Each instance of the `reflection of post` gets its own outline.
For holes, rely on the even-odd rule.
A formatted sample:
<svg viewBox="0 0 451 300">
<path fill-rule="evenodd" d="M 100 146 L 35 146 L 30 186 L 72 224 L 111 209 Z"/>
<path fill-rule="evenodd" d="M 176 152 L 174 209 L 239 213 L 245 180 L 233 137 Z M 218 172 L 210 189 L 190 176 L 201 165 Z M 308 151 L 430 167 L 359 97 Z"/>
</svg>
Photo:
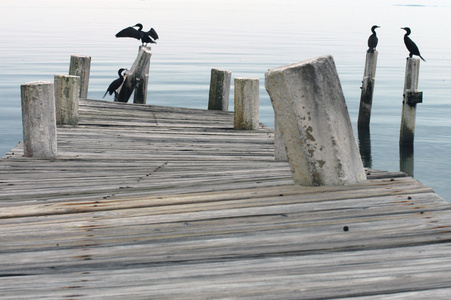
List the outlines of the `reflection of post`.
<svg viewBox="0 0 451 300">
<path fill-rule="evenodd" d="M 371 149 L 370 128 L 368 127 L 358 127 L 358 131 L 359 147 L 360 153 L 364 167 L 371 168 L 372 168 L 372 160 Z"/>
<path fill-rule="evenodd" d="M 414 174 L 414 149 L 413 145 L 410 146 L 408 146 L 400 147 L 400 169 L 401 171 L 406 173 L 413 178 Z"/>
<path fill-rule="evenodd" d="M 373 52 L 367 52 L 365 64 L 364 75 L 362 83 L 362 87 L 358 119 L 358 127 L 369 127 L 371 114 L 372 103 L 374 87 L 378 51 Z"/>
<path fill-rule="evenodd" d="M 402 116 L 400 134 L 400 138 L 399 142 L 400 146 L 412 146 L 414 142 L 415 121 L 416 115 L 416 103 L 422 103 L 422 92 L 417 92 L 419 73 L 419 68 L 420 60 L 415 58 L 407 58 L 404 88 L 403 101 Z"/>
</svg>

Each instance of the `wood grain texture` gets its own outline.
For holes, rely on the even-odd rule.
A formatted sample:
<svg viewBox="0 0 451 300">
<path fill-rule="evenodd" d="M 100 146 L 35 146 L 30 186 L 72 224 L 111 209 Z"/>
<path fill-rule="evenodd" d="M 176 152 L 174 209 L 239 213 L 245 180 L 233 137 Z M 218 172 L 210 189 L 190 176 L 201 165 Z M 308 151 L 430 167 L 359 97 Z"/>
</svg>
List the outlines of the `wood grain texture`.
<svg viewBox="0 0 451 300">
<path fill-rule="evenodd" d="M 80 125 L 58 127 L 58 158 L 49 160 L 25 158 L 21 143 L 0 159 L 0 298 L 9 299 L 67 298 L 148 299 L 204 299 L 233 298 L 266 299 L 317 299 L 340 298 L 375 299 L 434 299 L 447 298 L 451 292 L 451 207 L 426 186 L 400 172 L 367 171 L 369 180 L 354 185 L 321 187 L 304 187 L 293 184 L 288 163 L 274 160 L 273 132 L 262 124 L 257 131 L 233 131 L 233 113 L 82 100 L 80 104 Z"/>
</svg>

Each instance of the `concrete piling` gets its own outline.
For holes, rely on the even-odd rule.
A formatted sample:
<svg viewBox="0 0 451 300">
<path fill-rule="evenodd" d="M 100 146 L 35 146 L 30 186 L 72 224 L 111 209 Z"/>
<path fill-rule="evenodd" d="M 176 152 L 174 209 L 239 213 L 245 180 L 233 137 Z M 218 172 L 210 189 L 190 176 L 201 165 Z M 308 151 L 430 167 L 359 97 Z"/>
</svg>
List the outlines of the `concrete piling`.
<svg viewBox="0 0 451 300">
<path fill-rule="evenodd" d="M 298 63 L 269 70 L 265 76 L 265 86 L 269 94 L 283 139 L 289 162 L 295 183 L 308 186 L 353 184 L 365 180 L 366 176 L 353 130 L 333 58 L 329 56 L 323 56 Z"/>
<path fill-rule="evenodd" d="M 134 90 L 134 103 L 137 104 L 146 104 L 147 102 L 148 81 L 149 77 L 150 65 L 150 56 L 149 59 L 147 59 L 143 61 L 147 64 L 143 67 L 143 72 L 140 74 L 141 78 L 135 78 L 137 79 L 137 83 Z M 140 46 L 138 51 L 141 51 L 141 48 L 146 46 Z"/>
<path fill-rule="evenodd" d="M 259 78 L 234 78 L 234 129 L 243 130 L 259 130 Z"/>
<path fill-rule="evenodd" d="M 69 75 L 80 76 L 80 98 L 87 98 L 88 92 L 90 72 L 91 62 L 91 56 L 71 55 L 70 62 Z"/>
<path fill-rule="evenodd" d="M 56 111 L 56 125 L 78 125 L 78 112 L 79 104 L 80 84 L 81 80 L 79 76 L 65 75 L 55 75 L 54 78 L 55 107 Z"/>
<path fill-rule="evenodd" d="M 24 157 L 47 158 L 55 158 L 57 155 L 57 138 L 56 123 L 55 108 L 54 87 L 53 83 L 49 82 L 36 81 L 21 85 L 21 95 L 22 113 L 23 131 Z"/>
<path fill-rule="evenodd" d="M 365 64 L 364 75 L 362 82 L 360 102 L 359 112 L 358 119 L 358 127 L 369 127 L 370 123 L 371 112 L 375 79 L 378 51 L 368 52 L 367 51 Z"/>
<path fill-rule="evenodd" d="M 211 69 L 211 74 L 209 96 L 208 110 L 215 110 L 228 111 L 229 99 L 230 88 L 231 78 L 231 71 L 218 69 Z"/>
<path fill-rule="evenodd" d="M 401 147 L 412 147 L 414 142 L 415 123 L 416 117 L 416 106 L 418 103 L 422 103 L 422 92 L 417 91 L 418 86 L 419 74 L 420 59 L 414 58 L 407 58 L 406 65 L 403 99 L 402 115 L 400 133 L 400 138 L 399 143 Z"/>
<path fill-rule="evenodd" d="M 122 86 L 118 92 L 117 96 L 114 101 L 123 102 L 128 102 L 133 92 L 138 85 L 139 87 L 138 96 L 135 95 L 134 103 L 146 103 L 147 87 L 147 77 L 149 73 L 150 61 L 151 55 L 152 53 L 150 48 L 144 46 L 139 48 L 139 52 L 130 70 L 126 72 L 126 77 L 125 81 Z M 137 97 L 142 98 L 138 100 Z"/>
</svg>

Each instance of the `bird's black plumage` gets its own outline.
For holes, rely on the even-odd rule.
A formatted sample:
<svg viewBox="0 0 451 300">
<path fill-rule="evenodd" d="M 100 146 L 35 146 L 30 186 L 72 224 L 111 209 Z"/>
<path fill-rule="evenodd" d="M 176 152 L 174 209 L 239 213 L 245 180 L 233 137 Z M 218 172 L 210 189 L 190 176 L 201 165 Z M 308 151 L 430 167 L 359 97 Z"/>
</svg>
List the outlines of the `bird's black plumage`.
<svg viewBox="0 0 451 300">
<path fill-rule="evenodd" d="M 375 30 L 376 28 L 380 28 L 380 26 L 375 25 L 371 27 L 372 34 L 369 36 L 368 41 L 368 48 L 369 46 L 368 52 L 374 52 L 378 43 L 378 39 Z"/>
<path fill-rule="evenodd" d="M 400 29 L 402 29 L 406 31 L 405 35 L 404 36 L 404 42 L 409 52 L 409 56 L 411 59 L 413 55 L 417 55 L 418 56 L 424 61 L 426 61 L 420 54 L 420 52 L 417 46 L 409 37 L 411 31 L 409 27 L 404 27 Z"/>
<path fill-rule="evenodd" d="M 115 95 L 117 93 L 116 90 L 121 86 L 124 81 L 126 77 L 125 73 L 124 75 L 121 73 L 127 69 L 122 68 L 118 70 L 118 72 L 119 78 L 115 79 L 109 86 L 103 97 L 104 98 L 109 92 L 109 95 L 112 95 L 114 91 Z"/>
<path fill-rule="evenodd" d="M 142 31 L 143 25 L 139 23 L 136 24 L 136 25 L 128 27 L 122 30 L 116 34 L 117 39 L 118 38 L 123 37 L 127 37 L 134 38 L 142 41 L 142 45 L 146 45 L 149 43 L 156 43 L 156 41 L 159 37 L 155 30 L 152 27 L 148 32 Z M 133 28 L 138 26 L 138 29 Z"/>
</svg>

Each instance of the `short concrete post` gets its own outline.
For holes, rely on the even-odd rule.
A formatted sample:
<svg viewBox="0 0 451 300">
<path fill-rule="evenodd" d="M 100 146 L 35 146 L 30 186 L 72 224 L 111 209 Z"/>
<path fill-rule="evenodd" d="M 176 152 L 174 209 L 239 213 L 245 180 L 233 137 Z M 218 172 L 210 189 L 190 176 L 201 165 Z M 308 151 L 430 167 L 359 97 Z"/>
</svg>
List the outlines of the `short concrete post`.
<svg viewBox="0 0 451 300">
<path fill-rule="evenodd" d="M 288 158 L 286 152 L 285 145 L 283 141 L 282 132 L 281 134 L 280 130 L 276 116 L 274 116 L 274 150 L 275 160 L 278 161 L 288 161 Z"/>
<path fill-rule="evenodd" d="M 231 71 L 225 70 L 216 69 L 212 69 L 211 72 L 208 109 L 211 110 L 217 110 L 228 111 L 229 99 L 230 88 L 231 78 Z"/>
<path fill-rule="evenodd" d="M 234 129 L 241 130 L 259 130 L 259 78 L 234 78 Z"/>
<path fill-rule="evenodd" d="M 406 67 L 403 100 L 402 117 L 401 121 L 400 138 L 399 142 L 400 146 L 412 146 L 414 142 L 415 123 L 416 115 L 416 107 L 417 103 L 422 103 L 422 92 L 417 92 L 418 85 L 419 73 L 420 59 L 414 58 L 407 58 Z"/>
<path fill-rule="evenodd" d="M 80 81 L 81 81 L 79 76 L 63 75 L 55 75 L 54 78 L 55 107 L 56 109 L 56 121 L 57 125 L 78 125 L 79 93 L 80 95 Z"/>
<path fill-rule="evenodd" d="M 146 47 L 140 47 L 139 52 L 130 70 L 126 72 L 126 77 L 125 81 L 122 86 L 118 92 L 117 96 L 114 101 L 123 102 L 128 102 L 133 92 L 138 85 L 140 86 L 138 93 L 138 96 L 135 95 L 134 103 L 144 103 L 147 101 L 143 98 L 139 100 L 135 97 L 144 97 L 144 94 L 147 95 L 147 85 L 146 76 L 149 72 L 150 60 L 152 52 L 150 48 Z"/>
<path fill-rule="evenodd" d="M 80 98 L 87 98 L 88 94 L 89 80 L 90 74 L 91 60 L 91 56 L 72 55 L 70 61 L 69 75 L 80 76 Z"/>
<path fill-rule="evenodd" d="M 374 88 L 377 59 L 378 51 L 372 52 L 365 52 L 367 53 L 366 57 L 364 75 L 362 83 L 361 92 L 359 113 L 358 118 L 358 127 L 369 127 L 370 123 L 373 94 Z"/>
<path fill-rule="evenodd" d="M 57 138 L 55 110 L 54 88 L 53 83 L 49 82 L 35 81 L 37 82 L 31 82 L 21 85 L 21 95 L 22 113 L 23 131 L 24 157 L 47 158 L 55 158 L 57 155 Z"/>
<path fill-rule="evenodd" d="M 137 104 L 146 104 L 147 102 L 148 80 L 149 76 L 150 64 L 150 57 L 149 60 L 145 60 L 146 65 L 144 66 L 143 73 L 140 78 L 137 78 L 137 83 L 135 87 L 134 94 L 134 103 Z M 146 46 L 140 46 L 138 51 L 141 51 L 141 48 Z"/>
<path fill-rule="evenodd" d="M 353 130 L 333 58 L 329 55 L 312 59 L 299 63 L 269 70 L 265 76 L 265 86 L 269 94 L 282 135 L 293 177 L 295 183 L 308 186 L 353 184 L 365 180 L 366 176 Z"/>
</svg>

